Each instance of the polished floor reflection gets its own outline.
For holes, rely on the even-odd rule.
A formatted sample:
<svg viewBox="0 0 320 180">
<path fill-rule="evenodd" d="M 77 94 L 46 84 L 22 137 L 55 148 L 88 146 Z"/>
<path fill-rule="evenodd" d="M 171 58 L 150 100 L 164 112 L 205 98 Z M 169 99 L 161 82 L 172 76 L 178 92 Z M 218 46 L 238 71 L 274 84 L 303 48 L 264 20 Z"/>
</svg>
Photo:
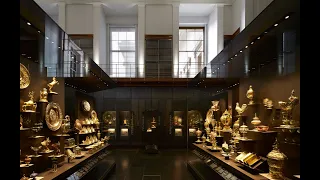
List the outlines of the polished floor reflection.
<svg viewBox="0 0 320 180">
<path fill-rule="evenodd" d="M 111 175 L 112 176 L 107 179 L 112 180 L 195 180 L 192 176 L 188 171 L 186 165 L 187 154 L 187 150 L 160 150 L 160 154 L 146 154 L 143 150 L 135 149 L 114 149 L 108 158 L 116 160 L 116 168 L 115 173 Z"/>
</svg>

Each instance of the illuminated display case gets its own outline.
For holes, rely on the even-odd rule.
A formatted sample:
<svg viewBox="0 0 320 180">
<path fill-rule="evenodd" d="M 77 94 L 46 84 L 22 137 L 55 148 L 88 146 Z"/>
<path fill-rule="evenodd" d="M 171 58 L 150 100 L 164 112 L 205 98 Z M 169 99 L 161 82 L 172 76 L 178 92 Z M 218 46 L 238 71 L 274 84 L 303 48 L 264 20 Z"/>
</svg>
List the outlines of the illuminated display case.
<svg viewBox="0 0 320 180">
<path fill-rule="evenodd" d="M 189 137 L 196 137 L 196 132 L 198 128 L 201 130 L 203 130 L 203 119 L 201 114 L 200 111 L 196 110 L 191 110 L 189 111 L 188 112 L 187 117 L 188 123 L 187 121 L 188 125 L 188 133 Z"/>
<path fill-rule="evenodd" d="M 185 136 L 184 134 L 185 128 L 185 124 L 186 118 L 185 120 L 185 115 L 184 111 L 173 111 L 170 115 L 170 133 L 173 134 L 174 137 L 181 137 Z"/>
<path fill-rule="evenodd" d="M 133 119 L 133 112 L 131 111 L 120 111 L 119 114 L 120 133 L 120 139 L 123 140 L 128 140 L 131 134 L 132 136 L 133 134 L 133 124 L 134 126 Z"/>
<path fill-rule="evenodd" d="M 116 111 L 105 111 L 102 116 L 103 122 L 103 131 L 105 134 L 106 135 L 110 136 L 110 138 L 114 140 L 116 138 L 116 134 L 117 120 Z"/>
</svg>

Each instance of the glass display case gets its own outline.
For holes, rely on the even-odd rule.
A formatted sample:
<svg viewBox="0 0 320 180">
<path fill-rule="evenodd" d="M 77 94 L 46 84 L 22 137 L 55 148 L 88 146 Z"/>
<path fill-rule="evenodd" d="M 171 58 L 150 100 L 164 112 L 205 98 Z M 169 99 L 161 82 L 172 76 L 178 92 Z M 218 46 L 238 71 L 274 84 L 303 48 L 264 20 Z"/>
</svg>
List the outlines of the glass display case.
<svg viewBox="0 0 320 180">
<path fill-rule="evenodd" d="M 132 135 L 133 131 L 133 112 L 131 111 L 120 111 L 119 114 L 120 133 L 120 139 L 125 140 L 129 139 L 129 136 Z"/>
<path fill-rule="evenodd" d="M 110 136 L 110 139 L 115 139 L 116 137 L 116 129 L 117 125 L 116 116 L 116 111 L 105 111 L 102 116 L 103 122 L 103 133 L 104 131 L 105 135 Z"/>
<path fill-rule="evenodd" d="M 185 116 L 184 111 L 173 111 L 170 116 L 171 121 L 170 122 L 170 128 L 171 134 L 172 132 L 175 137 L 182 137 L 184 136 L 185 126 Z"/>
<path fill-rule="evenodd" d="M 189 136 L 193 136 L 196 137 L 196 132 L 198 128 L 201 130 L 203 130 L 203 119 L 201 114 L 200 111 L 196 110 L 192 110 L 188 111 L 187 117 L 188 121 L 187 124 L 188 122 L 188 132 Z"/>
</svg>

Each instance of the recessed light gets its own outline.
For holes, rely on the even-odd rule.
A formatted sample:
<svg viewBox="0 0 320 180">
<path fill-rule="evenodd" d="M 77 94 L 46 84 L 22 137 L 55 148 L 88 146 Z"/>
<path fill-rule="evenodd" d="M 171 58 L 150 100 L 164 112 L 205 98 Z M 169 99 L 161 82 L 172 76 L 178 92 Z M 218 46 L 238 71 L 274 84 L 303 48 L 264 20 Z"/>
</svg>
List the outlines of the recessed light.
<svg viewBox="0 0 320 180">
<path fill-rule="evenodd" d="M 264 33 L 267 34 L 269 32 L 265 31 Z"/>
<path fill-rule="evenodd" d="M 54 43 L 52 40 L 52 45 Z"/>
<path fill-rule="evenodd" d="M 229 63 L 230 61 L 231 60 L 226 61 Z"/>
<path fill-rule="evenodd" d="M 234 58 L 229 58 L 232 60 Z"/>
<path fill-rule="evenodd" d="M 47 36 L 46 39 L 49 39 Z"/>
<path fill-rule="evenodd" d="M 32 24 L 30 22 L 26 22 L 28 23 L 26 24 L 30 26 Z"/>
<path fill-rule="evenodd" d="M 31 59 L 30 55 L 29 57 L 26 58 Z"/>
<path fill-rule="evenodd" d="M 242 53 L 242 51 L 239 52 Z"/>
<path fill-rule="evenodd" d="M 214 74 L 216 72 L 211 72 Z"/>
<path fill-rule="evenodd" d="M 238 54 L 234 55 L 237 56 L 237 55 Z"/>
<path fill-rule="evenodd" d="M 254 42 L 251 42 L 251 44 L 254 44 Z"/>
<path fill-rule="evenodd" d="M 245 48 L 248 48 L 248 46 L 245 46 Z"/>
<path fill-rule="evenodd" d="M 216 68 L 219 69 L 219 68 L 220 67 Z"/>
<path fill-rule="evenodd" d="M 277 23 L 273 25 L 275 26 L 275 27 L 279 25 Z"/>
<path fill-rule="evenodd" d="M 20 54 L 23 56 L 27 55 L 23 53 L 24 54 Z"/>
<path fill-rule="evenodd" d="M 60 49 L 60 46 L 57 47 Z"/>
<path fill-rule="evenodd" d="M 290 16 L 289 15 L 284 18 L 287 19 L 290 17 Z"/>
<path fill-rule="evenodd" d="M 256 38 L 259 40 L 260 38 L 261 37 Z"/>
<path fill-rule="evenodd" d="M 72 56 L 71 58 L 73 59 L 75 57 Z"/>
<path fill-rule="evenodd" d="M 39 30 L 38 33 L 41 33 Z"/>
</svg>

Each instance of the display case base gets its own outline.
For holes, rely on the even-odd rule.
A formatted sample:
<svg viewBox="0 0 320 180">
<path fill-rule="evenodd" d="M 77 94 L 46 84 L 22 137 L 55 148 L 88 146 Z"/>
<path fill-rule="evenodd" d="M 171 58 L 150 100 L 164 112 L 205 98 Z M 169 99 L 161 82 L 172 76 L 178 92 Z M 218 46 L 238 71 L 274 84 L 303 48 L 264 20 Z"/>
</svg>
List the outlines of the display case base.
<svg viewBox="0 0 320 180">
<path fill-rule="evenodd" d="M 158 146 L 156 145 L 146 145 L 145 148 L 145 152 L 148 154 L 155 154 L 159 153 Z"/>
</svg>

